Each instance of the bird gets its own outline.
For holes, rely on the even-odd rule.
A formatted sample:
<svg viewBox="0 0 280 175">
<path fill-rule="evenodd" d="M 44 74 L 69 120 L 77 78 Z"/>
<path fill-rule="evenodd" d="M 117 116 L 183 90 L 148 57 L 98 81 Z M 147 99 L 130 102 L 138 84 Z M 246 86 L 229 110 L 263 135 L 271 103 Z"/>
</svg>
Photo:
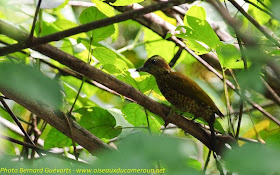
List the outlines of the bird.
<svg viewBox="0 0 280 175">
<path fill-rule="evenodd" d="M 146 72 L 154 76 L 157 84 L 162 94 L 166 99 L 169 102 L 177 109 L 182 112 L 186 112 L 190 113 L 194 115 L 194 120 L 197 118 L 201 118 L 205 120 L 209 125 L 210 130 L 211 134 L 212 145 L 215 149 L 216 139 L 214 127 L 215 119 L 215 114 L 222 118 L 224 117 L 220 110 L 218 108 L 213 101 L 203 89 L 193 80 L 182 73 L 173 71 L 167 63 L 164 58 L 158 55 L 154 55 L 146 61 L 142 67 L 135 70 L 141 72 Z"/>
</svg>

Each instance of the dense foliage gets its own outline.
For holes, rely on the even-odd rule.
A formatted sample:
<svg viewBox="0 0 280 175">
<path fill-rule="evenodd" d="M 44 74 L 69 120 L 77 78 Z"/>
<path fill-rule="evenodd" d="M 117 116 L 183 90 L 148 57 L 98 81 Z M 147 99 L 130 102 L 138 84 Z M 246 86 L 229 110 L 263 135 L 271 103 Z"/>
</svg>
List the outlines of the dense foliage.
<svg viewBox="0 0 280 175">
<path fill-rule="evenodd" d="M 280 143 L 279 127 L 280 123 L 280 62 L 279 17 L 280 2 L 276 0 L 179 1 L 178 6 L 168 5 L 155 5 L 169 2 L 134 0 L 116 0 L 112 1 L 96 0 L 54 0 L 50 1 L 42 0 L 39 11 L 35 12 L 37 1 L 23 0 L 0 1 L 0 138 L 0 173 L 16 173 L 31 174 L 42 173 L 73 174 L 91 173 L 97 171 L 109 174 L 113 171 L 117 174 L 153 174 L 152 170 L 161 170 L 161 174 L 242 174 L 246 175 L 269 174 L 280 174 Z M 215 128 L 221 137 L 222 150 L 216 160 L 212 155 L 208 166 L 209 152 L 207 138 L 193 132 L 203 133 L 209 129 L 206 122 L 199 119 L 195 120 L 198 125 L 188 127 L 174 118 L 166 119 L 165 105 L 170 106 L 158 88 L 154 78 L 150 74 L 136 72 L 135 68 L 142 66 L 146 59 L 154 55 L 159 55 L 166 59 L 175 71 L 182 72 L 197 82 L 207 93 L 226 117 L 216 121 Z M 155 16 L 149 16 L 136 9 L 140 5 L 149 7 Z M 177 112 L 191 122 L 193 114 Z M 34 13 L 38 18 L 33 26 Z M 30 32 L 34 26 L 34 35 Z"/>
</svg>

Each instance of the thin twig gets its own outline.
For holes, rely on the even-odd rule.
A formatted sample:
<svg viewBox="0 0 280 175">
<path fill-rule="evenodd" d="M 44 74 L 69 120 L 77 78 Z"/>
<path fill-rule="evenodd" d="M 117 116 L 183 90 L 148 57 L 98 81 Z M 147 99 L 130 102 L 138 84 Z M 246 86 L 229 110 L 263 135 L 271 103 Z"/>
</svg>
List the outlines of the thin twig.
<svg viewBox="0 0 280 175">
<path fill-rule="evenodd" d="M 259 3 L 264 7 L 270 11 L 273 11 L 263 2 L 261 1 L 263 0 L 257 0 L 258 2 Z"/>
<path fill-rule="evenodd" d="M 10 137 L 5 136 L 0 134 L 0 138 L 17 144 L 21 145 L 25 147 L 27 147 L 40 152 L 45 154 L 50 155 L 57 158 L 68 161 L 69 162 L 71 162 L 77 164 L 77 163 L 82 165 L 86 165 L 87 164 L 80 161 L 78 161 L 65 157 L 66 156 L 61 156 L 57 154 L 53 153 L 41 148 L 28 143 L 17 140 Z"/>
<path fill-rule="evenodd" d="M 272 96 L 275 102 L 279 105 L 280 105 L 280 97 L 278 95 L 266 81 L 262 78 L 261 79 L 261 80 L 268 91 Z"/>
<path fill-rule="evenodd" d="M 181 48 L 180 46 L 179 49 L 176 53 L 172 59 L 169 63 L 169 66 L 172 67 L 174 66 L 181 55 L 183 50 L 182 46 Z"/>
<path fill-rule="evenodd" d="M 207 168 L 210 161 L 210 157 L 212 152 L 213 151 L 209 150 L 208 151 L 207 157 L 203 168 L 203 173 L 205 174 Z"/>
<path fill-rule="evenodd" d="M 236 140 L 239 136 L 241 125 L 242 118 L 243 114 L 244 102 L 245 89 L 244 88 L 240 89 L 240 87 L 238 83 L 236 78 L 235 77 L 233 72 L 232 71 L 232 76 L 233 76 L 237 86 L 240 92 L 240 106 L 238 120 L 237 128 L 235 136 Z M 244 50 L 240 36 L 238 32 L 236 32 L 237 39 L 240 50 L 242 60 L 243 60 L 244 67 L 244 71 L 246 71 L 248 70 L 247 63 L 246 55 Z"/>
<path fill-rule="evenodd" d="M 251 22 L 260 32 L 262 32 L 265 37 L 271 41 L 277 46 L 280 47 L 280 43 L 278 38 L 276 38 L 270 34 L 269 35 L 268 29 L 267 29 L 262 26 L 250 15 L 234 0 L 229 0 L 232 4 L 234 6 Z M 238 27 L 234 27 L 236 30 L 237 28 Z M 233 27 L 232 24 L 230 24 L 232 27 Z M 218 0 L 216 0 L 217 3 Z M 222 16 L 224 15 L 222 14 L 221 14 Z"/>
<path fill-rule="evenodd" d="M 229 100 L 228 87 L 226 82 L 226 78 L 225 71 L 227 71 L 223 68 L 222 67 L 223 83 L 224 90 L 224 94 L 226 101 L 226 108 L 227 116 L 226 114 L 228 121 L 228 127 L 229 133 L 231 129 L 233 134 L 235 132 L 234 129 L 232 122 L 231 113 L 232 113 L 231 111 L 230 98 Z"/>
<path fill-rule="evenodd" d="M 270 16 L 275 19 L 279 21 L 279 18 L 278 17 L 274 15 L 270 12 L 267 10 L 262 8 L 253 2 L 252 2 L 248 0 L 243 0 L 246 2 L 252 5 L 261 11 L 262 11 Z"/>
<path fill-rule="evenodd" d="M 26 138 L 27 138 L 29 142 L 35 146 L 36 146 L 35 144 L 27 133 L 24 129 L 23 127 L 15 115 L 11 110 L 4 100 L 1 98 L 0 97 L 0 101 L 10 115 L 13 119 L 20 129 L 24 134 Z M 39 154 L 37 155 L 42 156 L 42 154 L 38 151 L 36 152 Z"/>
<path fill-rule="evenodd" d="M 240 21 L 238 21 L 231 17 L 227 10 L 225 8 L 219 0 L 208 0 L 216 9 L 221 15 L 227 23 L 231 25 L 231 26 L 235 31 L 235 32 L 239 34 L 241 38 L 244 42 L 245 43 L 250 46 L 255 46 L 256 44 L 256 42 L 250 38 L 242 32 L 240 30 L 240 26 L 242 26 Z"/>
<path fill-rule="evenodd" d="M 238 136 L 238 140 L 251 143 L 259 143 L 257 140 L 249 138 L 239 137 Z"/>
<path fill-rule="evenodd" d="M 260 105 L 263 109 L 264 108 L 270 107 L 276 105 L 274 102 L 270 101 L 265 103 L 264 103 Z M 244 110 L 241 112 L 245 113 L 249 111 L 252 112 L 250 111 L 257 110 L 257 109 L 253 107 L 249 107 L 251 108 L 248 108 L 248 110 Z M 234 110 L 233 114 L 239 114 L 240 110 Z"/>
<path fill-rule="evenodd" d="M 35 14 L 33 20 L 32 26 L 29 36 L 27 40 L 27 42 L 32 42 L 32 39 L 34 34 L 37 18 L 37 17 L 39 13 L 42 0 L 38 0 L 38 5 L 37 3 Z"/>
<path fill-rule="evenodd" d="M 263 140 L 259 134 L 256 128 L 252 117 L 251 112 L 248 111 L 248 113 L 253 126 L 253 130 L 254 130 L 256 135 L 259 142 L 261 143 L 265 142 Z M 248 110 L 247 104 L 245 102 L 245 106 L 247 110 Z"/>
</svg>

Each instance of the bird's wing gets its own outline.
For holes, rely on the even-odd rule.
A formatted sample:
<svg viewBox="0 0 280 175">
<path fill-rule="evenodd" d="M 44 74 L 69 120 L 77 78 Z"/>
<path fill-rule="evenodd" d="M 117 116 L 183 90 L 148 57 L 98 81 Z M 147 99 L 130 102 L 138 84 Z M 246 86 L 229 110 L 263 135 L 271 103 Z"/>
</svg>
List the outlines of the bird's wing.
<svg viewBox="0 0 280 175">
<path fill-rule="evenodd" d="M 217 107 L 213 101 L 207 94 L 196 82 L 179 72 L 170 72 L 172 73 L 168 74 L 169 77 L 167 82 L 168 87 L 176 91 L 181 94 L 195 99 L 205 104 L 208 104 L 213 110 L 214 108 L 215 113 L 222 117 L 223 117 L 223 115 Z"/>
</svg>

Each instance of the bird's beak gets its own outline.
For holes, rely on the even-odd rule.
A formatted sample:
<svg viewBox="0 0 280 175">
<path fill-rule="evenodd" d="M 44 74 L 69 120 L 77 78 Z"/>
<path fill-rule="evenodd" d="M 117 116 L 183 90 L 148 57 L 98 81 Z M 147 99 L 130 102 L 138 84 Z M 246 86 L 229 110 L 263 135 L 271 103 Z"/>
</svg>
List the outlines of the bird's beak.
<svg viewBox="0 0 280 175">
<path fill-rule="evenodd" d="M 136 70 L 136 71 L 141 72 L 147 72 L 147 68 L 145 67 L 141 67 L 137 69 Z"/>
</svg>

